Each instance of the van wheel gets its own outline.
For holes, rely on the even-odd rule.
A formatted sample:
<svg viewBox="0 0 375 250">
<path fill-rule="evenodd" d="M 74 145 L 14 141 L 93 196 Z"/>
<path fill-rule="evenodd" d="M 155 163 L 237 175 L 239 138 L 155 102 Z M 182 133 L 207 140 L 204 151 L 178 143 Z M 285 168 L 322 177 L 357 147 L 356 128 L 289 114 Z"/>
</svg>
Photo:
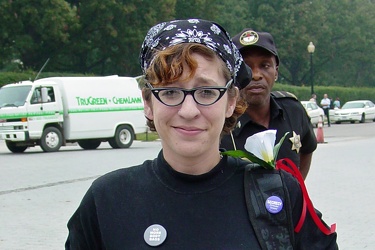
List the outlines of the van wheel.
<svg viewBox="0 0 375 250">
<path fill-rule="evenodd" d="M 108 141 L 111 147 L 115 149 L 120 148 L 129 148 L 132 144 L 135 136 L 134 135 L 133 129 L 130 126 L 126 125 L 120 125 L 116 130 L 114 137 L 109 139 Z"/>
<path fill-rule="evenodd" d="M 41 139 L 40 144 L 41 147 L 44 152 L 55 152 L 59 150 L 62 145 L 62 134 L 60 130 L 58 128 L 54 127 L 47 127 L 43 132 Z"/>
<path fill-rule="evenodd" d="M 27 146 L 17 146 L 15 142 L 7 140 L 6 141 L 6 145 L 9 150 L 14 153 L 23 153 L 27 148 Z"/>
<path fill-rule="evenodd" d="M 365 121 L 365 114 L 363 113 L 361 117 L 360 123 L 364 123 Z"/>
<path fill-rule="evenodd" d="M 91 150 L 96 149 L 100 146 L 101 142 L 100 140 L 96 139 L 88 139 L 86 140 L 82 140 L 78 141 L 78 145 L 82 148 L 87 150 Z"/>
</svg>

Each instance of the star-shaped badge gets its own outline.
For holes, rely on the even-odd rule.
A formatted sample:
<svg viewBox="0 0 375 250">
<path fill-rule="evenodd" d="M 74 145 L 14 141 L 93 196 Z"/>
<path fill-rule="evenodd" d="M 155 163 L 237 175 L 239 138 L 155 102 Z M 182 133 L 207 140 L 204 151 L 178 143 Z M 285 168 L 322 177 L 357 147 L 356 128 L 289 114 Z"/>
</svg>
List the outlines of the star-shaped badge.
<svg viewBox="0 0 375 250">
<path fill-rule="evenodd" d="M 241 122 L 239 120 L 236 126 L 237 128 L 241 128 Z"/>
<path fill-rule="evenodd" d="M 289 138 L 289 139 L 292 143 L 292 150 L 296 150 L 297 153 L 299 153 L 299 151 L 302 146 L 302 144 L 300 140 L 300 135 L 297 135 L 294 130 L 293 133 L 293 137 Z"/>
</svg>

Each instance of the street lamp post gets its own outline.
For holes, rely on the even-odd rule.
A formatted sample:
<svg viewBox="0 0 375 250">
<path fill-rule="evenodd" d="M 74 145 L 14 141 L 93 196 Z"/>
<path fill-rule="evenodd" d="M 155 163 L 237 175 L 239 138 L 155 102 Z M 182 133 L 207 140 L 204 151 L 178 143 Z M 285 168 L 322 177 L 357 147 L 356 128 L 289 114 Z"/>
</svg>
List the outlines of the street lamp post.
<svg viewBox="0 0 375 250">
<path fill-rule="evenodd" d="M 313 71 L 313 54 L 315 50 L 315 46 L 314 46 L 313 42 L 310 42 L 308 46 L 307 47 L 308 53 L 310 53 L 310 69 L 311 85 L 311 95 L 314 94 L 314 88 Z"/>
</svg>

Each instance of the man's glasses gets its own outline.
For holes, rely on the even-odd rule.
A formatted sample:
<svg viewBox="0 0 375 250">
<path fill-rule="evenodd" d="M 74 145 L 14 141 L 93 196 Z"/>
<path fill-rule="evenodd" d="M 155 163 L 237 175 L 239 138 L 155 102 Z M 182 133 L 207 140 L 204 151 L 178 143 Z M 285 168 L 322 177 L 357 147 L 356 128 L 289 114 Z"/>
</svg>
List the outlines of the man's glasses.
<svg viewBox="0 0 375 250">
<path fill-rule="evenodd" d="M 156 98 L 165 105 L 173 107 L 173 106 L 177 106 L 183 103 L 185 99 L 188 94 L 192 95 L 195 102 L 200 105 L 204 106 L 208 106 L 213 104 L 217 102 L 225 93 L 230 86 L 234 79 L 230 79 L 224 87 L 200 87 L 191 89 L 175 88 L 154 88 L 150 83 L 146 83 L 147 87 L 151 89 L 151 91 Z"/>
</svg>

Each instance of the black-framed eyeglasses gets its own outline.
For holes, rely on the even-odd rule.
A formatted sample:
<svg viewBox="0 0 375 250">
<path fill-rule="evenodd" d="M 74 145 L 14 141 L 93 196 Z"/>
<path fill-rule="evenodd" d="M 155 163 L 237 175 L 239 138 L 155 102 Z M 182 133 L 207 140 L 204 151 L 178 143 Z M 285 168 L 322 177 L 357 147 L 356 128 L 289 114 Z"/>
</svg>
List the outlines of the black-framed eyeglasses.
<svg viewBox="0 0 375 250">
<path fill-rule="evenodd" d="M 199 87 L 190 89 L 176 88 L 154 88 L 151 84 L 147 83 L 146 84 L 151 90 L 153 94 L 159 101 L 165 105 L 170 107 L 177 106 L 183 103 L 185 99 L 188 94 L 192 95 L 193 98 L 196 103 L 203 106 L 208 106 L 213 104 L 217 102 L 225 93 L 230 86 L 234 79 L 230 79 L 224 87 Z"/>
</svg>

